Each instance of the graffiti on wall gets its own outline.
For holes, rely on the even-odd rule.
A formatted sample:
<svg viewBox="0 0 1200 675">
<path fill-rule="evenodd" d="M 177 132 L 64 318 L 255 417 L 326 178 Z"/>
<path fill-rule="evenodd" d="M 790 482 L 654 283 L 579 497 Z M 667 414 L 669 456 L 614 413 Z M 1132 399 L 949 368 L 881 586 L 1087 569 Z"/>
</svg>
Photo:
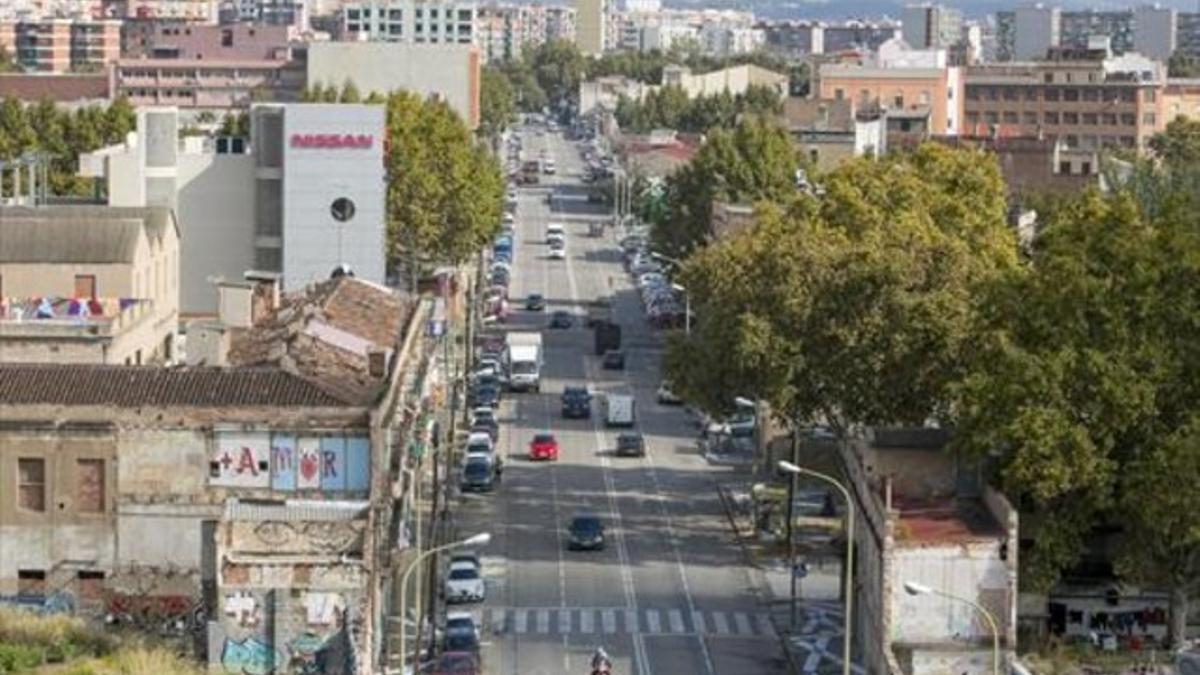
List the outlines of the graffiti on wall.
<svg viewBox="0 0 1200 675">
<path fill-rule="evenodd" d="M 248 675 L 267 675 L 274 672 L 276 660 L 274 652 L 268 644 L 253 638 L 247 638 L 243 640 L 226 639 L 223 646 L 221 658 L 221 664 L 224 671 Z"/>
<path fill-rule="evenodd" d="M 258 625 L 260 618 L 259 604 L 257 599 L 253 594 L 246 592 L 238 592 L 225 595 L 223 610 L 225 615 L 240 627 L 250 627 Z"/>
<path fill-rule="evenodd" d="M 269 488 L 280 491 L 315 490 L 326 492 L 365 492 L 369 486 L 370 445 L 367 436 L 298 437 L 290 434 L 261 432 L 216 432 L 210 462 L 209 485 L 242 488 Z"/>
<path fill-rule="evenodd" d="M 366 525 L 362 521 L 314 522 L 296 523 L 276 521 L 267 521 L 254 526 L 252 533 L 257 542 L 245 541 L 241 544 L 243 548 L 254 549 L 263 547 L 276 549 L 286 547 L 293 549 L 311 550 L 329 552 L 345 552 L 354 549 L 360 541 Z"/>
<path fill-rule="evenodd" d="M 132 626 L 142 630 L 157 632 L 166 635 L 178 635 L 203 631 L 207 621 L 207 613 L 202 603 L 186 595 L 133 595 L 113 592 L 108 594 L 105 599 L 106 619 L 108 623 Z"/>
<path fill-rule="evenodd" d="M 37 595 L 24 595 L 0 596 L 0 606 L 12 607 L 35 612 L 41 614 L 54 614 L 73 613 L 76 605 L 74 596 L 70 592 L 62 591 L 45 596 Z"/>
</svg>

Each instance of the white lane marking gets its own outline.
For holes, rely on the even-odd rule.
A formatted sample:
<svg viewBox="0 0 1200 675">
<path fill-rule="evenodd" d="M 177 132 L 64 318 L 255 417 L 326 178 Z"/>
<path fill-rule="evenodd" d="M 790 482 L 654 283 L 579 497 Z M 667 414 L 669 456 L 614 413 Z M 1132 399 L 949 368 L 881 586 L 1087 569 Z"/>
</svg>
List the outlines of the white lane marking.
<svg viewBox="0 0 1200 675">
<path fill-rule="evenodd" d="M 775 636 L 775 632 L 774 627 L 768 614 L 756 614 L 760 634 L 768 636 Z"/>
<path fill-rule="evenodd" d="M 545 634 L 549 633 L 549 610 L 539 610 L 536 615 L 537 629 L 537 634 Z"/>
<path fill-rule="evenodd" d="M 585 609 L 580 611 L 580 631 L 583 633 L 592 633 L 594 628 L 593 624 L 594 622 L 594 611 L 589 609 Z"/>
<path fill-rule="evenodd" d="M 636 617 L 637 601 L 630 563 L 620 511 L 616 499 L 616 490 L 609 459 L 603 452 L 605 445 L 598 417 L 594 415 L 590 418 L 595 441 L 595 448 L 600 458 L 605 487 L 618 553 L 623 589 L 628 610 Z M 639 675 L 652 675 L 644 644 L 636 635 L 633 643 L 634 659 Z M 570 296 L 573 305 L 578 306 L 579 294 L 574 272 L 573 256 L 568 254 L 565 262 Z M 592 359 L 585 358 L 589 383 L 599 379 L 594 376 L 595 365 Z"/>
<path fill-rule="evenodd" d="M 523 610 L 515 610 L 514 632 L 517 634 L 525 634 L 527 631 L 528 625 L 528 613 Z"/>
<path fill-rule="evenodd" d="M 668 610 L 668 620 L 670 627 L 670 631 L 673 633 L 685 633 L 685 628 L 682 613 L 676 609 Z"/>
<path fill-rule="evenodd" d="M 659 612 L 656 610 L 645 610 L 647 626 L 647 631 L 653 633 L 662 633 Z"/>
<path fill-rule="evenodd" d="M 625 610 L 624 613 L 625 631 L 629 633 L 637 633 L 640 629 L 638 612 L 635 610 Z"/>
<path fill-rule="evenodd" d="M 750 624 L 749 618 L 745 612 L 736 612 L 733 616 L 739 634 L 744 635 L 752 634 L 753 631 Z"/>
<path fill-rule="evenodd" d="M 560 609 L 558 612 L 558 632 L 562 634 L 568 634 L 572 632 L 572 611 L 568 609 Z"/>
<path fill-rule="evenodd" d="M 698 634 L 704 634 L 707 630 L 703 613 L 699 611 L 692 611 L 691 614 L 693 626 L 693 630 Z"/>
<path fill-rule="evenodd" d="M 714 611 L 712 615 L 714 626 L 716 633 L 724 635 L 729 633 L 730 631 L 728 622 L 724 612 Z"/>
<path fill-rule="evenodd" d="M 616 633 L 616 614 L 614 610 L 606 609 L 601 612 L 601 615 L 604 633 L 609 634 Z"/>
</svg>

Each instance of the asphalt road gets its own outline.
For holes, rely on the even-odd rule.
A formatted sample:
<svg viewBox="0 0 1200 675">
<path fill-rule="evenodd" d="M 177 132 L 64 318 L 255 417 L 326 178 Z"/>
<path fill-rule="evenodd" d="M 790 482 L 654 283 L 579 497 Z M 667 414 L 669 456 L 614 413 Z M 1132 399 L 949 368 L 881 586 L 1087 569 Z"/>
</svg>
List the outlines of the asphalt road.
<svg viewBox="0 0 1200 675">
<path fill-rule="evenodd" d="M 542 329 L 546 351 L 541 394 L 509 393 L 501 406 L 501 451 L 506 453 L 506 472 L 493 494 L 461 496 L 455 512 L 460 533 L 491 531 L 494 540 L 484 553 L 488 601 L 471 607 L 483 627 L 485 672 L 500 675 L 557 675 L 588 672 L 591 653 L 601 644 L 614 659 L 613 675 L 753 675 L 786 671 L 779 643 L 755 594 L 751 575 L 732 536 L 714 484 L 726 468 L 710 466 L 695 450 L 696 427 L 681 407 L 659 406 L 654 397 L 661 378 L 659 339 L 646 324 L 611 231 L 603 238 L 587 237 L 587 222 L 603 215 L 586 201 L 580 178 L 582 163 L 577 145 L 557 135 L 523 133 L 527 158 L 546 148 L 557 161 L 558 176 L 544 176 L 541 186 L 520 189 L 508 329 Z M 558 398 L 564 386 L 584 384 L 596 392 L 621 390 L 636 395 L 639 430 L 647 437 L 646 458 L 613 457 L 616 432 L 605 428 L 595 405 L 592 420 L 562 420 Z M 588 300 L 612 295 L 615 319 L 623 326 L 627 363 L 625 371 L 603 370 L 592 352 L 592 333 L 582 325 Z M 565 529 L 573 513 L 586 510 L 603 517 L 609 545 L 600 552 L 568 552 Z M 557 434 L 561 449 L 559 461 L 533 464 L 524 458 L 532 434 L 545 428 Z M 543 234 L 549 221 L 563 222 L 567 233 L 567 260 L 549 260 Z M 545 328 L 551 312 L 563 308 L 576 315 L 576 327 L 565 331 Z M 529 292 L 543 292 L 549 301 L 545 312 L 525 312 L 522 300 Z M 553 211 L 545 199 L 550 190 L 556 194 Z"/>
</svg>

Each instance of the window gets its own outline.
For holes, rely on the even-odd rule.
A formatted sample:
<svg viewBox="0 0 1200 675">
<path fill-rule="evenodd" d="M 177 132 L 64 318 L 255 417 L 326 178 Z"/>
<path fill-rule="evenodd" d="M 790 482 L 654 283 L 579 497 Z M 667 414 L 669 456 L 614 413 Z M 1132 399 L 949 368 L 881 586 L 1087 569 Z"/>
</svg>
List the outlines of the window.
<svg viewBox="0 0 1200 675">
<path fill-rule="evenodd" d="M 987 111 L 984 116 L 985 123 L 990 124 L 994 124 L 998 123 L 999 119 L 997 112 Z"/>
<path fill-rule="evenodd" d="M 971 111 L 966 113 L 966 123 L 971 126 L 975 125 L 979 123 L 979 113 L 975 111 Z"/>
<path fill-rule="evenodd" d="M 1067 147 L 1072 148 L 1079 148 L 1079 140 L 1078 136 L 1074 135 L 1065 135 L 1064 141 Z"/>
<path fill-rule="evenodd" d="M 1121 102 L 1132 103 L 1136 101 L 1136 91 L 1132 89 L 1126 89 L 1121 91 Z"/>
<path fill-rule="evenodd" d="M 819 159 L 819 149 L 810 149 L 809 154 L 809 159 L 814 165 L 818 163 Z"/>
<path fill-rule="evenodd" d="M 1082 100 L 1086 102 L 1098 102 L 1100 92 L 1093 88 L 1086 88 L 1082 90 L 1081 95 Z"/>
<path fill-rule="evenodd" d="M 1024 112 L 1023 115 L 1022 123 L 1026 125 L 1034 125 L 1038 124 L 1038 114 L 1035 112 Z"/>
<path fill-rule="evenodd" d="M 836 88 L 834 92 L 834 96 L 835 100 L 842 100 L 844 97 L 844 90 L 840 88 Z"/>
<path fill-rule="evenodd" d="M 928 90 L 922 90 L 919 95 L 918 101 L 920 105 L 929 105 L 930 101 L 930 95 Z"/>
<path fill-rule="evenodd" d="M 1116 125 L 1118 119 L 1116 114 L 1112 113 L 1102 113 L 1101 118 L 1102 124 L 1107 125 Z"/>
<path fill-rule="evenodd" d="M 902 94 L 896 94 L 893 99 L 893 103 L 896 108 L 904 108 L 904 98 Z"/>
<path fill-rule="evenodd" d="M 1048 84 L 1053 83 L 1054 79 L 1053 77 L 1053 73 L 1049 72 L 1044 73 L 1044 82 Z"/>
<path fill-rule="evenodd" d="M 18 570 L 18 580 L 17 595 L 23 597 L 45 597 L 46 585 L 46 574 L 44 570 Z"/>
<path fill-rule="evenodd" d="M 1090 162 L 1085 161 L 1081 163 L 1080 172 L 1083 175 L 1091 175 L 1091 167 Z"/>
<path fill-rule="evenodd" d="M 1088 113 L 1084 112 L 1081 117 L 1083 125 L 1098 125 L 1098 115 L 1095 113 Z"/>
<path fill-rule="evenodd" d="M 1079 117 L 1077 113 L 1073 112 L 1064 112 L 1062 115 L 1062 123 L 1068 125 L 1075 125 L 1079 123 Z"/>
<path fill-rule="evenodd" d="M 1143 96 L 1143 101 L 1150 103 L 1156 102 L 1156 91 L 1152 89 L 1145 89 Z"/>
<path fill-rule="evenodd" d="M 1043 95 L 1043 100 L 1050 102 L 1056 102 L 1060 100 L 1060 90 L 1053 88 L 1045 88 Z"/>
<path fill-rule="evenodd" d="M 18 458 L 17 488 L 18 508 L 25 511 L 34 512 L 46 512 L 45 460 L 38 458 Z"/>
<path fill-rule="evenodd" d="M 75 275 L 74 280 L 74 294 L 76 298 L 96 298 L 96 279 L 94 275 Z"/>
<path fill-rule="evenodd" d="M 76 465 L 76 500 L 77 510 L 82 513 L 103 513 L 106 509 L 105 462 L 101 459 L 78 459 Z"/>
<path fill-rule="evenodd" d="M 105 576 L 103 571 L 88 570 L 81 570 L 77 572 L 76 587 L 77 593 L 82 599 L 89 600 L 98 600 L 102 598 L 103 592 L 103 583 Z"/>
<path fill-rule="evenodd" d="M 979 88 L 974 87 L 969 87 L 966 91 L 966 96 L 968 100 L 972 101 L 976 101 L 980 100 Z"/>
<path fill-rule="evenodd" d="M 1018 114 L 1014 111 L 1005 111 L 1003 114 L 1003 119 L 1004 123 L 1009 124 L 1018 124 Z"/>
<path fill-rule="evenodd" d="M 1143 114 L 1143 124 L 1146 125 L 1152 126 L 1156 124 L 1156 113 L 1148 112 Z"/>
<path fill-rule="evenodd" d="M 1131 113 L 1122 113 L 1121 116 L 1121 124 L 1123 125 L 1132 126 L 1136 124 L 1136 116 Z"/>
<path fill-rule="evenodd" d="M 1076 89 L 1065 89 L 1063 92 L 1063 101 L 1068 102 L 1077 102 L 1079 99 L 1079 91 Z"/>
<path fill-rule="evenodd" d="M 221 47 L 233 47 L 233 31 L 229 29 L 225 29 L 221 31 Z"/>
<path fill-rule="evenodd" d="M 1061 161 L 1059 165 L 1059 174 L 1070 175 L 1071 173 L 1071 165 L 1069 161 Z"/>
<path fill-rule="evenodd" d="M 1024 100 L 1029 101 L 1038 101 L 1038 89 L 1034 87 L 1027 87 L 1029 86 L 1023 88 L 1023 96 Z"/>
<path fill-rule="evenodd" d="M 1016 87 L 1010 87 L 1004 87 L 1002 92 L 1004 100 L 1009 101 L 1014 101 L 1018 100 L 1018 91 Z"/>
</svg>

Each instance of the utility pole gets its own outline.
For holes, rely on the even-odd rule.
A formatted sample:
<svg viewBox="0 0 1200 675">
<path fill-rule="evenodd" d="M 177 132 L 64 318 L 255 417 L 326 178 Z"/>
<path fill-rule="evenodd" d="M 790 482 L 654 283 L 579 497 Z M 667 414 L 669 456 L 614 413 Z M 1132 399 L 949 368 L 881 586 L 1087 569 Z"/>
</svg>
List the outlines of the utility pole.
<svg viewBox="0 0 1200 675">
<path fill-rule="evenodd" d="M 797 590 L 798 578 L 796 572 L 796 549 L 794 533 L 794 509 L 798 477 L 797 473 L 789 473 L 788 498 L 786 510 L 787 524 L 786 528 L 788 543 L 788 565 L 790 576 L 790 622 L 792 634 L 796 632 L 798 621 L 798 603 Z M 797 421 L 793 419 L 791 439 L 791 463 L 798 465 L 799 461 L 799 427 Z"/>
</svg>

